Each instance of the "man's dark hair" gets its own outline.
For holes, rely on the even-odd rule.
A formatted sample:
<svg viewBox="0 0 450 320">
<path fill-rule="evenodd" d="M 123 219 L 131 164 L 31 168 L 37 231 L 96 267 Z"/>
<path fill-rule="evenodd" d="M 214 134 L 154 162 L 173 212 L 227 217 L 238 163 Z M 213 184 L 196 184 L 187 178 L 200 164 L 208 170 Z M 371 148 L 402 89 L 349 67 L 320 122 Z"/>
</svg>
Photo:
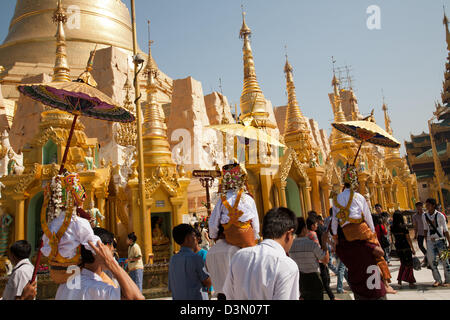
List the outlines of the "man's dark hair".
<svg viewBox="0 0 450 320">
<path fill-rule="evenodd" d="M 174 241 L 179 245 L 181 245 L 184 243 L 186 236 L 188 236 L 190 234 L 195 233 L 195 229 L 191 225 L 187 224 L 181 224 L 175 227 L 174 226 L 172 233 Z"/>
<path fill-rule="evenodd" d="M 381 205 L 377 203 L 377 205 L 376 203 L 374 207 L 377 208 L 377 207 L 382 208 L 382 206 Z"/>
<path fill-rule="evenodd" d="M 298 225 L 296 230 L 296 234 L 299 235 L 301 234 L 302 230 L 306 227 L 306 223 L 304 218 L 303 217 L 299 217 L 298 219 L 297 217 L 297 223 Z"/>
<path fill-rule="evenodd" d="M 308 212 L 307 215 L 308 219 L 310 217 L 317 218 L 318 215 L 316 211 L 312 210 Z"/>
<path fill-rule="evenodd" d="M 24 240 L 20 240 L 16 242 L 10 247 L 10 251 L 19 261 L 25 259 L 29 258 L 31 253 L 31 245 L 28 241 Z"/>
<path fill-rule="evenodd" d="M 297 219 L 294 213 L 290 209 L 282 207 L 274 208 L 267 212 L 263 220 L 262 235 L 264 239 L 278 239 L 282 237 L 285 233 L 292 229 L 297 231 Z"/>
<path fill-rule="evenodd" d="M 202 242 L 202 237 L 201 233 L 198 229 L 194 229 L 195 235 L 197 239 L 199 246 Z"/>
<path fill-rule="evenodd" d="M 311 216 L 307 218 L 306 222 L 307 228 L 308 230 L 312 230 L 312 226 L 316 223 L 317 223 L 317 218 Z"/>
<path fill-rule="evenodd" d="M 344 187 L 347 188 L 351 188 L 351 184 L 347 182 L 345 184 L 344 182 Z"/>
<path fill-rule="evenodd" d="M 114 234 L 107 230 L 102 228 L 97 227 L 93 229 L 94 233 L 94 235 L 98 236 L 104 245 L 113 245 L 114 243 Z M 81 253 L 82 263 L 85 264 L 91 264 L 95 262 L 95 258 L 93 252 L 88 249 L 86 249 L 82 244 L 81 247 Z"/>
<path fill-rule="evenodd" d="M 426 200 L 426 204 L 427 203 L 434 206 L 435 207 L 437 207 L 437 203 L 436 199 L 432 198 L 430 198 Z"/>
<path fill-rule="evenodd" d="M 134 242 L 138 241 L 137 240 L 137 237 L 133 231 L 132 233 L 128 234 L 127 238 L 128 236 L 128 240 L 129 239 Z"/>
<path fill-rule="evenodd" d="M 220 224 L 218 228 L 218 235 L 219 239 L 223 234 L 224 236 L 224 229 L 223 225 Z"/>
<path fill-rule="evenodd" d="M 415 205 L 416 207 L 419 206 L 423 206 L 423 203 L 421 202 L 417 202 Z"/>
</svg>

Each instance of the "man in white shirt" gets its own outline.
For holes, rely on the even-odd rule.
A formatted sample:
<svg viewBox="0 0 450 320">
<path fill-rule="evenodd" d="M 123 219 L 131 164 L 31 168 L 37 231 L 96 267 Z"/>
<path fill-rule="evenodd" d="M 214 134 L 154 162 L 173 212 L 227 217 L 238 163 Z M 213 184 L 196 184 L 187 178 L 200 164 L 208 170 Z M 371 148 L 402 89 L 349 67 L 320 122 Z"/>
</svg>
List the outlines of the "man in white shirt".
<svg viewBox="0 0 450 320">
<path fill-rule="evenodd" d="M 433 277 L 435 281 L 433 287 L 443 286 L 447 288 L 450 284 L 450 265 L 448 259 L 442 260 L 438 258 L 444 250 L 449 250 L 446 241 L 450 244 L 450 238 L 448 229 L 444 215 L 436 209 L 437 204 L 435 199 L 427 199 L 426 204 L 427 213 L 422 214 L 423 220 L 423 225 L 426 243 L 427 243 L 427 259 L 432 271 Z M 438 270 L 439 260 L 443 264 L 445 283 L 442 282 L 441 276 Z"/>
<path fill-rule="evenodd" d="M 83 246 L 81 248 L 81 254 L 83 265 L 81 272 L 78 279 L 69 279 L 67 283 L 59 287 L 55 299 L 60 300 L 141 300 L 145 299 L 136 285 L 123 268 L 118 264 L 113 255 L 113 247 L 114 235 L 106 230 L 101 228 L 95 228 L 93 233 L 101 239 L 96 245 L 89 240 L 89 246 L 94 250 L 95 255 Z M 117 281 L 114 281 L 106 275 L 104 271 L 109 271 Z"/>
<path fill-rule="evenodd" d="M 240 250 L 240 248 L 236 246 L 231 245 L 226 242 L 225 237 L 223 233 L 223 226 L 219 226 L 219 232 L 218 239 L 215 245 L 211 247 L 207 254 L 206 259 L 206 269 L 210 275 L 213 287 L 217 295 L 218 300 L 226 300 L 226 297 L 223 292 L 223 288 L 225 281 L 227 275 L 230 268 L 231 259 L 236 252 Z"/>
<path fill-rule="evenodd" d="M 265 240 L 258 245 L 239 250 L 232 258 L 230 269 L 227 276 L 223 290 L 228 300 L 299 300 L 299 270 L 297 264 L 288 255 L 294 239 L 294 234 L 297 228 L 297 220 L 295 214 L 290 210 L 286 208 L 276 208 L 269 211 L 264 217 L 262 235 Z"/>
<path fill-rule="evenodd" d="M 29 257 L 31 253 L 31 244 L 24 240 L 15 242 L 10 248 L 9 257 L 14 267 L 6 285 L 2 297 L 3 300 L 22 300 L 23 293 L 25 288 L 29 283 L 32 278 L 34 270 L 34 267 L 29 260 Z"/>
</svg>

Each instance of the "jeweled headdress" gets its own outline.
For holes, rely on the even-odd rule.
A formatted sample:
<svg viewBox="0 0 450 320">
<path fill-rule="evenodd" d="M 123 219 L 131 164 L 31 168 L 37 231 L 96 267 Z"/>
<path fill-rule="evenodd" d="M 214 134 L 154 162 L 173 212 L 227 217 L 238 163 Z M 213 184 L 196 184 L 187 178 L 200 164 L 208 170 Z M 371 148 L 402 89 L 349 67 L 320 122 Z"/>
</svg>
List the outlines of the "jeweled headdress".
<svg viewBox="0 0 450 320">
<path fill-rule="evenodd" d="M 348 183 L 351 185 L 351 189 L 355 190 L 357 189 L 359 185 L 358 180 L 358 173 L 356 167 L 352 165 L 347 164 L 347 166 L 343 174 L 343 182 L 344 184 Z"/>
<path fill-rule="evenodd" d="M 235 161 L 231 164 L 225 165 L 222 169 L 222 174 L 223 174 L 221 186 L 221 193 L 225 193 L 228 191 L 237 191 L 243 188 L 246 193 L 247 191 L 247 173 L 245 168 L 241 167 L 237 161 Z"/>
<path fill-rule="evenodd" d="M 65 173 L 65 174 L 56 176 L 44 187 L 44 194 L 45 198 L 48 202 L 47 215 L 48 213 L 48 222 L 50 222 L 56 218 L 65 210 L 72 210 L 73 215 L 77 213 L 77 208 L 82 206 L 86 198 L 84 187 L 81 185 L 78 173 Z"/>
</svg>

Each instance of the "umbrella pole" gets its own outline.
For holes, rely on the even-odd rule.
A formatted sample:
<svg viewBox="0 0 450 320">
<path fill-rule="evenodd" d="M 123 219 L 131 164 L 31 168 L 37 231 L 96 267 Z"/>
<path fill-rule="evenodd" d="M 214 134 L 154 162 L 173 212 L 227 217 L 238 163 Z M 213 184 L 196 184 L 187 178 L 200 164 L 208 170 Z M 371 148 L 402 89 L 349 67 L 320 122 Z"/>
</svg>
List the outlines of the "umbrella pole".
<svg viewBox="0 0 450 320">
<path fill-rule="evenodd" d="M 356 161 L 361 150 L 362 146 L 364 142 L 364 140 L 362 140 L 357 152 L 353 163 L 353 167 L 354 165 L 355 167 Z"/>
<path fill-rule="evenodd" d="M 60 168 L 59 175 L 63 174 L 64 169 L 64 165 L 67 159 L 68 153 L 73 135 L 75 128 L 78 115 L 75 115 L 72 124 L 65 150 Z M 39 266 L 42 253 L 41 250 L 43 246 L 43 240 L 41 239 L 37 254 L 36 261 L 32 278 L 30 282 L 31 283 L 35 281 L 37 274 L 38 268 Z"/>
<path fill-rule="evenodd" d="M 73 120 L 71 129 L 69 135 L 64 153 L 61 164 L 59 173 L 60 175 L 62 174 L 64 170 L 64 166 L 67 159 L 68 153 L 73 135 L 75 128 L 78 115 L 75 115 Z"/>
</svg>

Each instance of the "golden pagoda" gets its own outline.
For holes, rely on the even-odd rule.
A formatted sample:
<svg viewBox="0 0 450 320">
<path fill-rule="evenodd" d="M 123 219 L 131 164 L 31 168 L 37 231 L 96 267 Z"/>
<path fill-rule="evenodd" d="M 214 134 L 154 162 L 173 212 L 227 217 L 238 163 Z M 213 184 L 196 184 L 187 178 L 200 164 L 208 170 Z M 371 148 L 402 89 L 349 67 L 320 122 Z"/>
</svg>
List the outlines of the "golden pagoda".
<svg viewBox="0 0 450 320">
<path fill-rule="evenodd" d="M 173 227 L 183 222 L 182 218 L 183 214 L 187 214 L 187 188 L 191 180 L 186 177 L 181 165 L 179 169 L 172 159 L 172 154 L 167 136 L 167 127 L 165 123 L 165 116 L 161 105 L 156 98 L 158 89 L 156 83 L 159 73 L 158 69 L 151 52 L 152 41 L 149 41 L 149 48 L 148 61 L 145 70 L 147 77 L 147 100 L 143 107 L 144 111 L 143 134 L 144 161 L 146 206 L 148 211 L 148 216 L 140 218 L 137 212 L 133 212 L 135 231 L 138 237 L 144 240 L 144 248 L 146 255 L 153 253 L 155 262 L 168 261 L 172 253 L 179 249 L 171 237 L 171 231 Z M 135 188 L 134 183 L 131 184 Z"/>
<path fill-rule="evenodd" d="M 45 108 L 41 115 L 42 119 L 39 125 L 39 130 L 34 139 L 27 144 L 23 151 L 23 159 L 24 169 L 22 174 L 12 173 L 0 179 L 5 186 L 4 195 L 0 203 L 3 209 L 10 213 L 14 218 L 14 235 L 11 242 L 27 238 L 35 251 L 39 243 L 41 206 L 44 199 L 42 187 L 58 173 L 73 119 L 71 114 L 55 109 Z M 77 172 L 86 191 L 85 209 L 89 208 L 91 202 L 94 201 L 95 205 L 101 212 L 105 212 L 105 201 L 108 196 L 107 187 L 110 181 L 111 167 L 100 168 L 98 160 L 98 145 L 96 137 L 89 139 L 84 132 L 85 128 L 79 121 L 75 128 L 65 167 L 71 172 Z M 67 21 L 66 11 L 62 8 L 61 0 L 58 0 L 58 7 L 53 16 L 53 20 L 57 25 L 56 41 L 57 45 L 53 78 L 53 82 L 62 81 L 70 81 L 67 76 L 70 70 L 67 62 L 64 25 Z M 91 162 L 94 166 L 94 170 L 88 170 L 87 161 Z M 94 57 L 92 52 L 90 61 Z"/>
</svg>

